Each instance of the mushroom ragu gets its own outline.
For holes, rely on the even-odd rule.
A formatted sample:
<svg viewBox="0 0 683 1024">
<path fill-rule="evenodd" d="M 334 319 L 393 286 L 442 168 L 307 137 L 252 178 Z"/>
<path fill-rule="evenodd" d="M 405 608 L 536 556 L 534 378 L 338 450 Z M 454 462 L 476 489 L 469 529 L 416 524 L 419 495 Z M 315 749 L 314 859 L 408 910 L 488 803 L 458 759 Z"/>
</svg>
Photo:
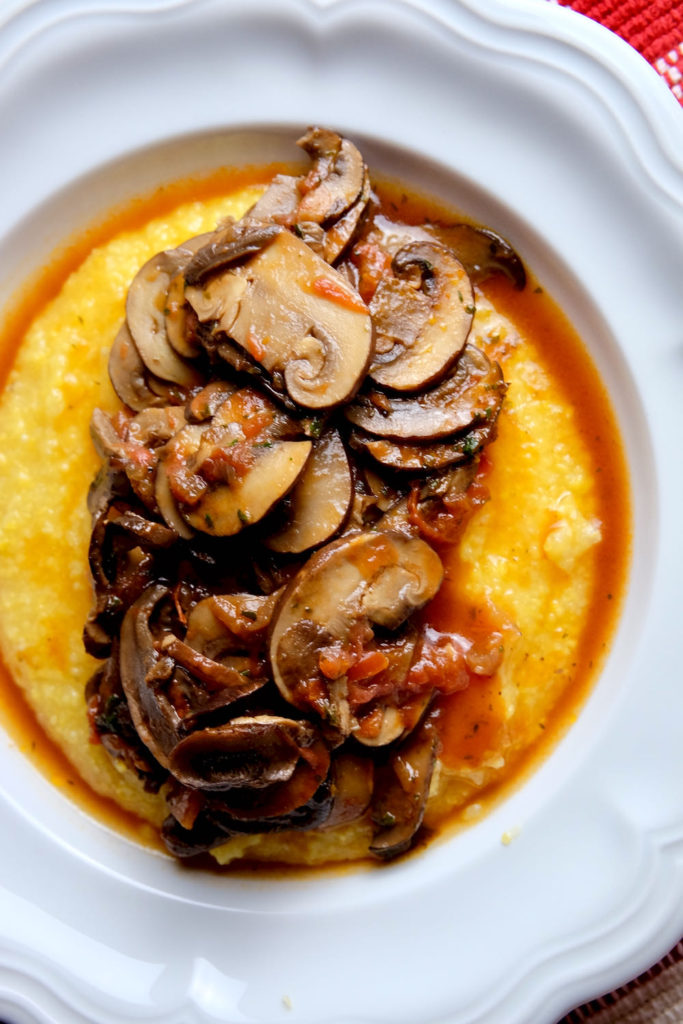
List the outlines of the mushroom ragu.
<svg viewBox="0 0 683 1024">
<path fill-rule="evenodd" d="M 29 710 L 12 725 L 19 744 L 88 811 L 133 837 L 201 865 L 252 862 L 315 866 L 342 861 L 388 861 L 446 829 L 476 821 L 551 748 L 587 694 L 617 617 L 628 551 L 629 492 L 615 417 L 580 338 L 507 241 L 489 227 L 473 226 L 443 202 L 371 176 L 357 145 L 329 130 L 312 127 L 300 141 L 300 164 L 220 169 L 204 180 L 182 180 L 136 201 L 82 234 L 27 295 L 23 317 L 2 343 L 17 354 L 0 404 L 0 650 Z M 0 715 L 15 705 L 10 678 L 0 689 Z"/>
<path fill-rule="evenodd" d="M 164 791 L 169 811 L 162 833 L 168 849 L 179 856 L 191 856 L 245 832 L 324 829 L 365 816 L 373 824 L 369 852 L 386 859 L 409 849 L 420 827 L 439 748 L 439 699 L 495 672 L 502 657 L 501 633 L 493 628 L 486 637 L 435 631 L 418 614 L 438 593 L 445 573 L 439 550 L 456 541 L 472 512 L 487 499 L 480 456 L 493 438 L 506 387 L 500 367 L 468 339 L 475 309 L 473 280 L 503 272 L 524 288 L 524 267 L 504 239 L 468 225 L 406 225 L 383 214 L 361 154 L 350 140 L 314 127 L 299 142 L 312 161 L 307 173 L 277 176 L 248 212 L 147 261 L 129 285 L 125 322 L 113 342 L 108 370 L 123 407 L 114 417 L 95 410 L 91 436 L 104 463 L 88 497 L 93 521 L 90 560 L 95 596 L 84 634 L 87 651 L 106 660 L 87 685 L 87 704 L 94 735 L 151 789 Z"/>
</svg>

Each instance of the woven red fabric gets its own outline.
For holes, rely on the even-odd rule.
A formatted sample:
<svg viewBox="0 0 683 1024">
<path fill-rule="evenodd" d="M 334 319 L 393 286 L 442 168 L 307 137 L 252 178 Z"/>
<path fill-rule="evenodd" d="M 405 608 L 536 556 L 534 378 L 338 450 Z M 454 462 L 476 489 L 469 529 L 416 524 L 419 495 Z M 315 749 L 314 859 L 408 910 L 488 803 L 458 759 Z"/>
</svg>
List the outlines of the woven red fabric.
<svg viewBox="0 0 683 1024">
<path fill-rule="evenodd" d="M 627 41 L 645 57 L 663 77 L 678 100 L 683 106 L 683 2 L 679 0 L 558 0 L 561 4 L 590 17 L 606 26 Z"/>
</svg>

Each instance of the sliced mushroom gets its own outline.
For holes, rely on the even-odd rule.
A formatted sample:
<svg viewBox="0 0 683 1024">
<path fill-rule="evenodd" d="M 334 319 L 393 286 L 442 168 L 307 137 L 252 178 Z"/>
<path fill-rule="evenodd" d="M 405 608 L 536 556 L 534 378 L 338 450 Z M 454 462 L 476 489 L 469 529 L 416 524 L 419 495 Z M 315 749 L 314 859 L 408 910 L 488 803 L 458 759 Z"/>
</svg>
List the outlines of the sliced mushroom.
<svg viewBox="0 0 683 1024">
<path fill-rule="evenodd" d="M 291 780 L 302 754 L 318 739 L 317 731 L 308 723 L 271 715 L 260 715 L 253 717 L 238 717 L 219 727 L 203 729 L 188 736 L 174 749 L 170 763 L 170 770 L 183 784 L 210 791 L 246 787 L 250 789 L 260 789 Z"/>
<path fill-rule="evenodd" d="M 372 623 L 388 629 L 397 629 L 412 612 L 426 604 L 439 589 L 443 576 L 441 560 L 433 549 L 417 538 L 381 533 L 359 533 L 329 544 L 310 558 L 288 587 L 274 616 L 269 648 L 273 677 L 283 697 L 296 707 L 307 710 L 312 708 L 347 735 L 354 728 L 347 696 L 346 672 L 363 651 L 357 647 L 372 639 Z M 321 671 L 320 652 L 325 647 L 334 650 L 340 669 Z"/>
<path fill-rule="evenodd" d="M 111 347 L 108 365 L 109 376 L 114 390 L 123 403 L 136 412 L 151 406 L 158 406 L 164 404 L 164 399 L 148 387 L 146 368 L 134 343 L 127 324 L 123 323 Z"/>
<path fill-rule="evenodd" d="M 182 269 L 178 270 L 169 282 L 165 300 L 164 310 L 166 334 L 171 345 L 178 355 L 187 359 L 194 359 L 201 353 L 201 345 L 194 332 L 195 320 L 193 324 L 185 294 L 186 282 L 185 275 Z M 184 263 L 213 237 L 211 231 L 186 240 L 176 252 L 181 254 Z"/>
<path fill-rule="evenodd" d="M 392 261 L 393 277 L 383 277 L 369 305 L 377 335 L 376 352 L 368 374 L 378 383 L 398 391 L 415 391 L 436 382 L 444 376 L 463 350 L 468 337 L 474 313 L 474 297 L 470 280 L 464 267 L 446 247 L 434 242 L 414 242 L 405 246 L 397 252 Z"/>
<path fill-rule="evenodd" d="M 277 532 L 270 535 L 265 542 L 270 549 L 282 553 L 297 554 L 325 543 L 341 528 L 348 514 L 353 496 L 353 482 L 346 449 L 337 430 L 330 430 L 318 441 L 314 442 L 310 457 L 291 493 L 287 522 Z"/>
<path fill-rule="evenodd" d="M 201 283 L 209 274 L 259 252 L 271 243 L 282 231 L 282 227 L 276 224 L 265 224 L 247 219 L 239 222 L 232 222 L 213 234 L 207 243 L 198 249 L 184 269 L 184 275 L 187 285 L 193 286 Z"/>
<path fill-rule="evenodd" d="M 173 668 L 171 660 L 162 658 L 157 649 L 150 625 L 150 621 L 156 609 L 169 592 L 165 586 L 158 584 L 148 588 L 126 613 L 121 630 L 120 660 L 121 682 L 129 706 L 131 717 L 140 738 L 158 762 L 165 768 L 169 768 L 169 756 L 179 740 L 181 720 L 175 708 L 155 683 L 159 678 L 170 678 Z"/>
<path fill-rule="evenodd" d="M 162 461 L 157 466 L 154 481 L 154 498 L 159 512 L 168 526 L 172 528 L 182 539 L 189 540 L 195 536 L 195 532 L 187 523 L 181 515 L 176 502 L 171 491 L 167 471 Z"/>
<path fill-rule="evenodd" d="M 388 860 L 406 851 L 411 845 L 423 819 L 436 756 L 438 739 L 432 720 L 428 717 L 376 771 L 374 792 L 371 815 L 375 826 L 375 834 L 369 851 L 381 859 Z"/>
<path fill-rule="evenodd" d="M 233 536 L 245 527 L 260 521 L 294 486 L 305 465 L 311 450 L 311 441 L 284 441 L 273 444 L 271 448 L 261 450 L 253 465 L 242 478 L 231 485 L 218 485 L 207 491 L 193 508 L 180 510 L 188 524 L 195 529 L 214 536 Z"/>
<path fill-rule="evenodd" d="M 409 397 L 390 395 L 372 389 L 358 396 L 344 412 L 348 420 L 369 434 L 399 441 L 428 441 L 442 438 L 496 419 L 506 388 L 499 365 L 490 361 L 484 353 L 472 344 L 468 344 L 450 375 L 434 388 Z"/>
<path fill-rule="evenodd" d="M 349 436 L 349 443 L 355 450 L 369 454 L 381 465 L 394 470 L 425 473 L 468 461 L 495 437 L 495 420 L 480 427 L 476 427 L 457 437 L 428 444 L 389 441 L 383 438 L 374 438 L 358 430 L 353 430 Z"/>
<path fill-rule="evenodd" d="M 199 682 L 203 690 L 214 693 L 220 691 L 224 698 L 221 702 L 221 707 L 253 693 L 265 683 L 265 676 L 260 676 L 255 672 L 242 673 L 245 666 L 243 660 L 228 659 L 219 661 L 197 651 L 170 633 L 161 643 L 162 652 L 188 671 L 194 679 Z"/>
<path fill-rule="evenodd" d="M 298 187 L 299 178 L 291 175 L 276 174 L 262 195 L 246 214 L 244 219 L 287 225 L 294 223 L 296 213 L 301 197 Z"/>
<path fill-rule="evenodd" d="M 370 805 L 373 789 L 373 761 L 367 758 L 344 750 L 333 759 L 331 769 L 331 787 L 333 798 L 329 814 L 321 828 L 328 829 L 356 821 L 364 815 Z"/>
<path fill-rule="evenodd" d="M 321 410 L 340 404 L 354 395 L 362 381 L 372 352 L 372 325 L 367 308 L 348 282 L 300 239 L 289 232 L 281 231 L 269 245 L 236 271 L 227 271 L 212 280 L 204 290 L 205 306 L 195 305 L 200 319 L 217 320 L 219 327 L 272 376 L 280 375 L 291 399 L 304 408 Z"/>
<path fill-rule="evenodd" d="M 156 452 L 134 439 L 125 439 L 125 428 L 123 438 L 111 418 L 97 407 L 93 412 L 90 423 L 90 434 L 96 450 L 102 458 L 110 460 L 113 467 L 124 471 L 135 493 L 147 508 L 154 510 L 156 505 L 154 495 L 154 473 L 157 460 Z"/>
<path fill-rule="evenodd" d="M 393 256 L 399 248 L 411 241 L 427 241 L 435 239 L 449 248 L 464 266 L 473 281 L 479 283 L 498 273 L 504 273 L 518 289 L 524 289 L 526 282 L 526 274 L 523 262 L 510 244 L 501 236 L 490 229 L 464 223 L 448 224 L 429 222 L 423 226 L 406 224 L 393 221 L 382 214 L 377 214 L 373 219 L 369 235 Z"/>
<path fill-rule="evenodd" d="M 463 223 L 452 225 L 430 224 L 427 229 L 441 242 L 449 247 L 463 264 L 474 281 L 480 282 L 496 273 L 504 273 L 518 290 L 522 290 L 526 285 L 526 273 L 523 262 L 510 244 L 500 235 L 488 228 Z"/>
<path fill-rule="evenodd" d="M 363 217 L 367 209 L 371 194 L 371 185 L 369 175 L 366 170 L 360 193 L 348 210 L 325 231 L 322 254 L 327 262 L 334 263 L 350 244 L 360 225 Z"/>
<path fill-rule="evenodd" d="M 179 356 L 169 341 L 166 328 L 166 299 L 170 282 L 182 268 L 189 254 L 181 249 L 159 252 L 142 266 L 134 278 L 129 288 L 126 303 L 126 318 L 131 335 L 143 362 L 150 372 L 165 381 L 170 381 L 188 388 L 194 387 L 202 382 L 202 376 L 197 368 Z"/>
<path fill-rule="evenodd" d="M 181 406 L 174 406 L 153 407 L 142 410 L 128 422 L 127 427 L 128 438 L 145 446 L 152 448 L 163 444 L 176 434 L 186 424 L 185 409 Z"/>
<path fill-rule="evenodd" d="M 300 187 L 303 195 L 297 211 L 298 219 L 322 223 L 341 216 L 357 199 L 363 188 L 366 169 L 362 156 L 356 146 L 350 141 L 329 130 L 314 126 L 297 142 L 314 160 L 313 167 Z"/>
<path fill-rule="evenodd" d="M 214 380 L 208 384 L 191 399 L 186 408 L 185 413 L 186 418 L 189 423 L 201 423 L 212 418 L 224 402 L 237 390 L 237 386 L 230 381 Z"/>
</svg>

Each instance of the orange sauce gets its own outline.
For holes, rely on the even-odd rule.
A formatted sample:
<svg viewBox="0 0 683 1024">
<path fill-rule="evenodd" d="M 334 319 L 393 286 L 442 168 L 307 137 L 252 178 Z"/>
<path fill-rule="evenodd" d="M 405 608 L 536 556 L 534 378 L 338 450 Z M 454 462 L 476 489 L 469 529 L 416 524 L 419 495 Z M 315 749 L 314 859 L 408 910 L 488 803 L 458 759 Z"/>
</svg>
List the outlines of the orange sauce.
<svg viewBox="0 0 683 1024">
<path fill-rule="evenodd" d="M 612 408 L 600 379 L 580 339 L 552 299 L 533 280 L 521 293 L 500 275 L 482 285 L 486 297 L 542 349 L 548 367 L 579 414 L 578 425 L 593 457 L 599 501 L 606 527 L 600 548 L 597 581 L 573 670 L 572 682 L 539 730 L 539 740 L 526 751 L 510 781 L 515 784 L 570 724 L 587 694 L 616 625 L 629 563 L 630 499 L 627 466 Z M 60 290 L 65 280 L 93 249 L 121 231 L 134 230 L 190 200 L 206 200 L 246 186 L 267 183 L 275 173 L 293 169 L 275 166 L 236 170 L 224 169 L 207 178 L 184 180 L 121 207 L 65 245 L 26 286 L 5 315 L 0 343 L 0 389 L 4 386 L 20 343 L 34 317 Z M 21 750 L 52 783 L 63 790 L 87 812 L 125 835 L 155 848 L 163 849 L 154 830 L 110 800 L 97 795 L 78 775 L 60 749 L 45 735 L 24 698 L 0 660 L 0 721 Z M 477 765 L 499 743 L 504 725 L 500 688 L 495 677 L 476 679 L 466 690 L 439 698 L 442 757 L 447 766 Z M 474 608 L 464 603 L 458 587 L 458 551 L 444 552 L 447 578 L 428 610 L 428 622 L 436 628 L 471 635 L 496 627 L 487 608 Z M 443 206 L 392 186 L 381 186 L 381 195 L 387 214 L 410 223 L 444 218 Z"/>
</svg>

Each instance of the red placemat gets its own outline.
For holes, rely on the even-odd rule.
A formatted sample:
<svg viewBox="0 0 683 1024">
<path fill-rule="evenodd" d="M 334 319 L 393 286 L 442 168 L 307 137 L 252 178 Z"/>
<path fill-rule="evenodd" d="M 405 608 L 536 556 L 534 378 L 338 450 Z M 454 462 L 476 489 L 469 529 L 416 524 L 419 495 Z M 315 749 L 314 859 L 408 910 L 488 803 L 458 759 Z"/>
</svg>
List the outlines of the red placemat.
<svg viewBox="0 0 683 1024">
<path fill-rule="evenodd" d="M 627 41 L 643 55 L 662 76 L 679 102 L 683 106 L 683 0 L 558 0 L 561 4 L 598 21 Z"/>
<path fill-rule="evenodd" d="M 679 102 L 683 107 L 683 0 L 558 0 L 561 4 L 598 21 L 624 39 L 640 52 L 661 75 Z M 571 1011 L 559 1024 L 582 1024 L 589 1021 L 593 1024 L 683 1024 L 683 939 L 670 953 L 646 972 L 626 985 Z"/>
</svg>

